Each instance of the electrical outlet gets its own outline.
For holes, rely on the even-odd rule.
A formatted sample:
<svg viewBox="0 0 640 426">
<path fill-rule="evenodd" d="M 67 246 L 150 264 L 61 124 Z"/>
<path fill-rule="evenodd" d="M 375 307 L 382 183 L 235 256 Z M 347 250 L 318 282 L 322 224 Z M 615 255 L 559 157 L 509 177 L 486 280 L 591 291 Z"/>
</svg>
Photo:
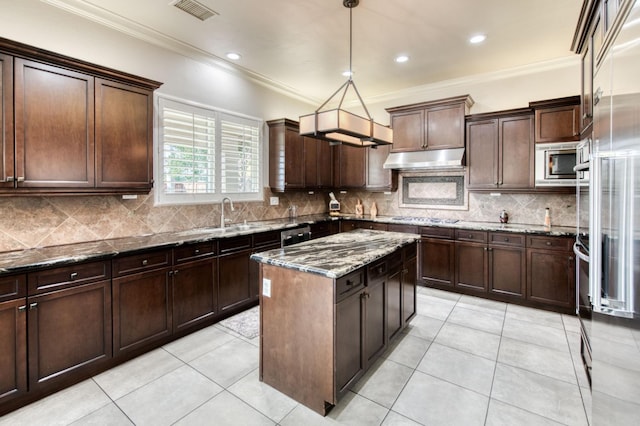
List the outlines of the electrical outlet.
<svg viewBox="0 0 640 426">
<path fill-rule="evenodd" d="M 272 206 L 279 205 L 279 197 L 275 196 L 276 197 L 270 197 L 270 205 Z"/>
<path fill-rule="evenodd" d="M 263 278 L 263 288 L 262 295 L 265 297 L 271 297 L 271 280 L 266 278 Z"/>
</svg>

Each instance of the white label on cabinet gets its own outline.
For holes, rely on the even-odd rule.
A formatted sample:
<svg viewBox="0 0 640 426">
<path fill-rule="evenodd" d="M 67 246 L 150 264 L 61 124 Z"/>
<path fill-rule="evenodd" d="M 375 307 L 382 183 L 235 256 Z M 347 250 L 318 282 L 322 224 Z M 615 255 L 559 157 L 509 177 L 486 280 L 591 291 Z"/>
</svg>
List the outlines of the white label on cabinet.
<svg viewBox="0 0 640 426">
<path fill-rule="evenodd" d="M 265 297 L 271 297 L 271 280 L 266 278 L 263 278 L 263 288 L 262 295 Z"/>
</svg>

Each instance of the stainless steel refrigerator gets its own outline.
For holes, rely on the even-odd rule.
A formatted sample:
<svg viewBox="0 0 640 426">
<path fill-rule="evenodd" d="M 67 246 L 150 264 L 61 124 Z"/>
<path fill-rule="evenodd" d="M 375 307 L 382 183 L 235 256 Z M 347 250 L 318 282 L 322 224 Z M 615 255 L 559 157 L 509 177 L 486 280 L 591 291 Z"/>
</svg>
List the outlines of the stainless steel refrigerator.
<svg viewBox="0 0 640 426">
<path fill-rule="evenodd" d="M 588 165 L 589 176 L 588 191 L 578 188 L 578 208 L 586 209 L 589 204 L 588 232 L 579 230 L 576 251 L 582 253 L 581 267 L 577 267 L 579 286 L 578 297 L 579 315 L 582 323 L 583 357 L 590 369 L 592 396 L 592 425 L 640 425 L 640 0 L 623 2 L 622 19 L 611 44 L 599 60 L 594 77 L 594 113 L 593 134 Z M 585 215 L 578 212 L 578 226 L 584 226 Z"/>
</svg>

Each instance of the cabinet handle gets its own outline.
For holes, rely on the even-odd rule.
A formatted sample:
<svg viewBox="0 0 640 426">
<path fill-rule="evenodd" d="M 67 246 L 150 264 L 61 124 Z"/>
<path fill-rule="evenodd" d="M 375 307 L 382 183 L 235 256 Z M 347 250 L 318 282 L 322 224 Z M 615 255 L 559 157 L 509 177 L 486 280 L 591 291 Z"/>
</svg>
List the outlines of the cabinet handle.
<svg viewBox="0 0 640 426">
<path fill-rule="evenodd" d="M 17 180 L 17 182 L 24 182 L 25 178 L 26 177 L 18 177 Z"/>
<path fill-rule="evenodd" d="M 142 265 L 142 266 L 146 266 L 148 264 L 148 260 L 146 259 L 145 259 L 141 261 Z"/>
<path fill-rule="evenodd" d="M 468 236 L 469 239 L 472 239 L 473 237 L 472 233 L 471 235 L 470 233 Z"/>
<path fill-rule="evenodd" d="M 382 266 L 381 265 L 378 269 L 378 274 L 382 274 L 384 271 L 384 267 Z"/>
<path fill-rule="evenodd" d="M 177 275 L 179 271 L 180 270 L 177 270 L 173 271 L 175 276 L 176 275 Z"/>
<path fill-rule="evenodd" d="M 351 286 L 355 283 L 353 281 L 349 280 L 347 280 L 345 284 L 347 286 Z"/>
<path fill-rule="evenodd" d="M 25 305 L 18 307 L 18 312 L 25 312 L 26 310 L 26 305 Z"/>
<path fill-rule="evenodd" d="M 553 244 L 549 241 L 547 241 L 546 244 L 547 246 L 551 246 Z"/>
<path fill-rule="evenodd" d="M 29 309 L 32 310 L 37 308 L 38 304 L 37 302 L 33 302 L 35 303 L 31 303 L 29 306 Z"/>
<path fill-rule="evenodd" d="M 173 276 L 174 272 L 173 270 L 170 270 L 168 273 L 169 276 Z"/>
<path fill-rule="evenodd" d="M 76 280 L 78 276 L 78 273 L 76 272 L 74 272 L 70 274 L 70 279 L 72 280 Z"/>
<path fill-rule="evenodd" d="M 200 253 L 200 250 L 199 249 L 195 249 L 194 251 L 194 255 L 195 253 L 196 255 Z"/>
<path fill-rule="evenodd" d="M 505 242 L 509 242 L 509 238 L 507 237 L 505 237 L 504 240 Z"/>
<path fill-rule="evenodd" d="M 7 176 L 6 178 L 6 182 L 13 182 L 14 180 L 14 176 Z"/>
</svg>

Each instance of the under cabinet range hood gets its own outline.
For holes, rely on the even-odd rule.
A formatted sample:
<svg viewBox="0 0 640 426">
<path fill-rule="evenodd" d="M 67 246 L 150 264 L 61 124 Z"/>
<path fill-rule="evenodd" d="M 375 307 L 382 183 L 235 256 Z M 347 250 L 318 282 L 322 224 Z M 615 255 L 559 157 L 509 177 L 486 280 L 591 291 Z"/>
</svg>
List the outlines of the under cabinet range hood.
<svg viewBox="0 0 640 426">
<path fill-rule="evenodd" d="M 415 170 L 418 169 L 462 169 L 464 165 L 463 163 L 465 148 L 453 148 L 451 149 L 429 150 L 405 152 L 400 152 L 390 153 L 383 166 L 384 169 Z"/>
</svg>

